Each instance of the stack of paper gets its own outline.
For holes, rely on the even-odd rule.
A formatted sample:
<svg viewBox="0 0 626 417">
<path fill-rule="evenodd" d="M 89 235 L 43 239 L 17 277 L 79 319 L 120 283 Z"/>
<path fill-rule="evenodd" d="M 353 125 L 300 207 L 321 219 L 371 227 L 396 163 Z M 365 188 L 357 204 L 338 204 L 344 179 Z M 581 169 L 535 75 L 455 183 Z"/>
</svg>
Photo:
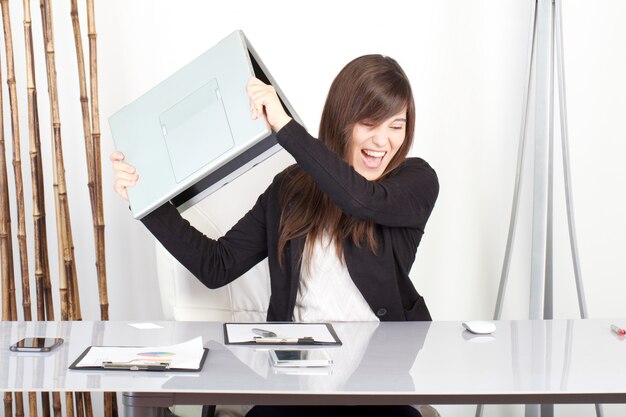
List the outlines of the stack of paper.
<svg viewBox="0 0 626 417">
<path fill-rule="evenodd" d="M 82 369 L 103 368 L 105 363 L 111 363 L 135 365 L 164 365 L 167 370 L 200 370 L 207 350 L 203 347 L 202 338 L 199 337 L 182 343 L 168 346 L 146 347 L 106 346 L 92 346 L 85 351 L 74 363 L 70 368 L 75 369 Z"/>
</svg>

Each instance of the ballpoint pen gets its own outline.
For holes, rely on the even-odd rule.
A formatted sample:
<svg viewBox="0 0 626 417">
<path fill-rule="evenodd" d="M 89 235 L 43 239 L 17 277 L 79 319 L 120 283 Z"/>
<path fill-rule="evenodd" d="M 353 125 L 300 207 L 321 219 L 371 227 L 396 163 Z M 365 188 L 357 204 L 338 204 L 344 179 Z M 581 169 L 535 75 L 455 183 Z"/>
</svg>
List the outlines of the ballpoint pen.
<svg viewBox="0 0 626 417">
<path fill-rule="evenodd" d="M 136 370 L 159 371 L 168 370 L 170 364 L 167 362 L 148 362 L 144 363 L 135 361 L 125 362 L 121 362 L 104 361 L 102 364 L 102 368 L 106 369 L 125 370 L 138 371 Z"/>
<path fill-rule="evenodd" d="M 611 330 L 615 333 L 620 336 L 622 336 L 626 335 L 626 330 L 615 325 L 611 325 Z"/>
<path fill-rule="evenodd" d="M 276 338 L 277 336 L 277 334 L 271 331 L 263 329 L 258 328 L 254 328 L 253 327 L 252 332 L 264 338 Z"/>
<path fill-rule="evenodd" d="M 268 337 L 255 337 L 254 342 L 261 344 L 290 344 L 311 345 L 316 344 L 314 339 L 312 337 L 292 338 Z"/>
</svg>

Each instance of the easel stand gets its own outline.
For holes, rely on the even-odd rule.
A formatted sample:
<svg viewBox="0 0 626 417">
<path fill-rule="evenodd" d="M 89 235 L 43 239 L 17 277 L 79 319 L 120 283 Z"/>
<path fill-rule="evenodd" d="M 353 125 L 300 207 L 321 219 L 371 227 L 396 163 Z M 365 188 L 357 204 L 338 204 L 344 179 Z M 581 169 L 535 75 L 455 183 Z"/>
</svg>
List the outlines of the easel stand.
<svg viewBox="0 0 626 417">
<path fill-rule="evenodd" d="M 534 100 L 535 122 L 534 149 L 533 205 L 529 319 L 553 319 L 553 215 L 554 103 L 554 59 L 556 55 L 564 181 L 570 243 L 581 318 L 587 318 L 587 311 L 579 264 L 572 198 L 567 124 L 562 37 L 561 0 L 534 0 L 533 13 L 533 28 L 527 60 L 527 79 L 525 87 L 524 102 L 519 141 L 516 177 L 507 243 L 494 316 L 495 321 L 501 318 L 502 305 L 507 282 L 517 219 L 530 98 L 530 88 L 534 70 L 535 92 Z M 554 413 L 553 404 L 528 404 L 525 411 L 525 417 L 552 417 Z M 602 417 L 602 407 L 596 403 L 596 415 Z M 482 416 L 482 405 L 478 405 L 476 417 Z"/>
</svg>

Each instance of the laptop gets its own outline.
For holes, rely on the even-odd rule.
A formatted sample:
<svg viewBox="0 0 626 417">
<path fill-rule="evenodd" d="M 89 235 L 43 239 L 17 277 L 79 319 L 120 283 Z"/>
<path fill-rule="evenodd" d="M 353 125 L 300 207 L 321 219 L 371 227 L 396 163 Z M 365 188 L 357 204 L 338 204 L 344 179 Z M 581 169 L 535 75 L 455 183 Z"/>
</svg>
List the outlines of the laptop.
<svg viewBox="0 0 626 417">
<path fill-rule="evenodd" d="M 245 86 L 252 75 L 274 87 L 287 113 L 297 121 L 301 121 L 247 39 L 243 32 L 238 30 L 229 35 L 207 51 L 138 98 L 115 113 L 108 119 L 116 149 L 124 153 L 127 162 L 136 167 L 140 179 L 136 186 L 128 190 L 131 212 L 138 220 L 169 200 L 182 212 L 280 150 L 275 136 L 263 118 L 252 120 Z"/>
</svg>

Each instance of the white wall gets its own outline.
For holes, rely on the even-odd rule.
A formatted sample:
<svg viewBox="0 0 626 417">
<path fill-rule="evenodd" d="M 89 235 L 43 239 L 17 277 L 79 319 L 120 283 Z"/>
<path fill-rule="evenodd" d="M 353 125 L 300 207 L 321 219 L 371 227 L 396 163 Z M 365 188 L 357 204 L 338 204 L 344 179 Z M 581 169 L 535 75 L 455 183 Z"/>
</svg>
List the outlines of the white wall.
<svg viewBox="0 0 626 417">
<path fill-rule="evenodd" d="M 151 236 L 131 217 L 126 204 L 112 192 L 112 173 L 107 158 L 113 147 L 106 118 L 236 29 L 243 29 L 311 132 L 316 133 L 325 94 L 335 74 L 352 58 L 367 53 L 382 53 L 396 58 L 412 80 L 417 102 L 416 142 L 412 153 L 427 159 L 439 174 L 441 193 L 422 242 L 412 275 L 417 288 L 426 298 L 435 319 L 450 320 L 492 317 L 506 242 L 512 200 L 530 24 L 530 0 L 453 1 L 348 0 L 305 3 L 281 0 L 263 3 L 240 0 L 222 1 L 109 0 L 97 2 L 100 91 L 108 285 L 111 319 L 154 320 L 161 318 Z M 626 224 L 624 220 L 626 165 L 622 162 L 626 149 L 622 122 L 626 109 L 626 28 L 626 2 L 619 0 L 565 0 L 563 15 L 570 143 L 575 211 L 582 270 L 590 317 L 626 317 L 623 296 L 626 291 Z M 73 40 L 69 18 L 69 2 L 54 2 L 57 64 L 66 171 L 84 319 L 99 319 L 91 220 L 86 179 Z M 577 304 L 567 233 L 558 136 L 555 188 L 555 317 L 578 317 Z M 519 226 L 503 318 L 527 318 L 531 214 L 530 209 L 531 159 L 527 159 Z M 21 2 L 11 2 L 20 111 L 30 257 L 33 252 L 22 21 Z M 44 158 L 48 188 L 51 184 L 49 121 L 38 2 L 32 2 Z M 50 242 L 54 242 L 54 206 L 51 191 L 46 197 Z M 438 407 L 448 415 L 473 415 L 473 407 Z M 5 133 L 10 143 L 7 90 L 3 82 Z M 55 278 L 57 267 L 55 248 L 50 247 L 51 266 Z M 9 182 L 13 199 L 13 175 L 10 169 Z M 16 269 L 19 254 L 14 243 Z M 526 155 L 533 155 L 530 140 Z M 575 409 L 561 407 L 573 416 Z M 506 414 L 522 413 L 518 407 Z M 576 407 L 587 414 L 592 409 Z"/>
</svg>

